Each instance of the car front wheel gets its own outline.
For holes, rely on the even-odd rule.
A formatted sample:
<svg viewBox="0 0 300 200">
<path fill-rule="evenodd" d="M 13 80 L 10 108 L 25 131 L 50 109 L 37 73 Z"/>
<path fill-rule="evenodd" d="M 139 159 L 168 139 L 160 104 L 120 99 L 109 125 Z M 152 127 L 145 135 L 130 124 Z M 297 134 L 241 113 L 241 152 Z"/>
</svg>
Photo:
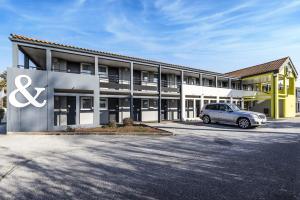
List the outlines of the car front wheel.
<svg viewBox="0 0 300 200">
<path fill-rule="evenodd" d="M 243 129 L 247 129 L 248 128 L 251 126 L 249 119 L 245 118 L 240 118 L 238 121 L 238 126 Z"/>
<path fill-rule="evenodd" d="M 204 115 L 202 119 L 204 124 L 209 124 L 211 121 L 209 116 L 205 115 L 205 117 Z"/>
</svg>

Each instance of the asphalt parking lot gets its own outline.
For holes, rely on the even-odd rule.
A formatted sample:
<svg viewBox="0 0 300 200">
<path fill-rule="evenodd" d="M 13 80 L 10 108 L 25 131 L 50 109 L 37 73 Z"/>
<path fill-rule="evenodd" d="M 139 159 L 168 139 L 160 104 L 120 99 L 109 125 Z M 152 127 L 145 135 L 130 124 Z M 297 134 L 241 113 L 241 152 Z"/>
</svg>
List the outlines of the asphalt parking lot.
<svg viewBox="0 0 300 200">
<path fill-rule="evenodd" d="M 242 130 L 232 126 L 214 125 L 204 126 L 201 122 L 189 124 L 173 123 L 151 124 L 175 132 L 175 136 L 162 137 L 136 136 L 99 136 L 95 135 L 81 136 L 52 136 L 0 135 L 0 199 L 162 199 L 241 200 L 266 200 L 295 200 L 300 199 L 300 118 L 296 118 L 282 121 L 272 122 L 266 126 L 256 129 Z"/>
</svg>

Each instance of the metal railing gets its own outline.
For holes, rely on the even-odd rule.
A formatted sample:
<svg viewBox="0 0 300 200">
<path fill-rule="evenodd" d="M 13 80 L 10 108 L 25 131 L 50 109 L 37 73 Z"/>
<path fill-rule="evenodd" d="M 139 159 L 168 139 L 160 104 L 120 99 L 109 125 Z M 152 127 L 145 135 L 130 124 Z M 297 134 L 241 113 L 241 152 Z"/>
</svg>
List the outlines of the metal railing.
<svg viewBox="0 0 300 200">
<path fill-rule="evenodd" d="M 82 71 L 78 70 L 80 71 L 75 71 L 68 69 L 53 68 L 52 67 L 52 71 L 59 72 L 69 73 L 78 74 L 83 74 L 94 75 L 94 72 L 92 71 L 86 72 L 88 71 Z"/>
</svg>

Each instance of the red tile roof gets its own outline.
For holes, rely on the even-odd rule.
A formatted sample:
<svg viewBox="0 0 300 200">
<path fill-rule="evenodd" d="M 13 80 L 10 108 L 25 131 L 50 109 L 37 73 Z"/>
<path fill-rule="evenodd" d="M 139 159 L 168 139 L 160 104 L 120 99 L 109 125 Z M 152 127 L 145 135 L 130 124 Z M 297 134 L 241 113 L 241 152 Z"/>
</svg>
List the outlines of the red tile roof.
<svg viewBox="0 0 300 200">
<path fill-rule="evenodd" d="M 224 74 L 228 76 L 229 76 L 242 78 L 265 73 L 272 72 L 279 70 L 279 69 L 289 57 L 285 57 L 283 58 L 265 63 L 249 67 L 241 69 Z"/>
</svg>

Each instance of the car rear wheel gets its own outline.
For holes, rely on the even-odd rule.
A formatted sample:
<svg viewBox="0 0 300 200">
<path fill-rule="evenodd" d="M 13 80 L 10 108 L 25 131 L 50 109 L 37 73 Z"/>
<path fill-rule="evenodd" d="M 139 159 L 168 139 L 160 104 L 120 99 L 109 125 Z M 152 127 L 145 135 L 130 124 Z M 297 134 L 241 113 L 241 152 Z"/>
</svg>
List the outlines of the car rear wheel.
<svg viewBox="0 0 300 200">
<path fill-rule="evenodd" d="M 202 119 L 204 124 L 209 124 L 211 121 L 209 116 L 205 115 L 205 117 L 204 115 Z"/>
<path fill-rule="evenodd" d="M 240 118 L 238 121 L 238 126 L 243 129 L 246 129 L 250 127 L 251 125 L 250 120 L 246 118 Z"/>
</svg>

